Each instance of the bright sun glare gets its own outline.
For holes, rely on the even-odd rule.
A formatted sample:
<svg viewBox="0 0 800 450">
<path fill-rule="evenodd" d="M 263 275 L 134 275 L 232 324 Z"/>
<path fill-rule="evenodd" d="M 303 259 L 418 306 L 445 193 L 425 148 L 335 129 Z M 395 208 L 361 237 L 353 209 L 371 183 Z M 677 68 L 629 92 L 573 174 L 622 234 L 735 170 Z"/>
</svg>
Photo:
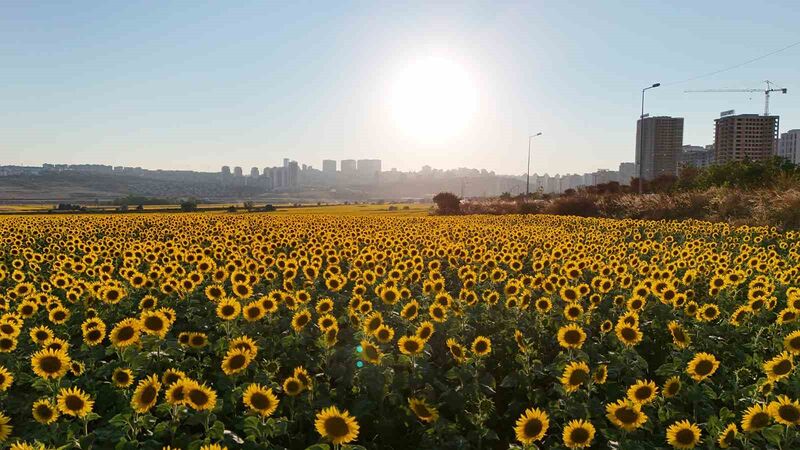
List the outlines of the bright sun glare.
<svg viewBox="0 0 800 450">
<path fill-rule="evenodd" d="M 395 125 L 406 135 L 423 143 L 435 143 L 445 141 L 456 136 L 467 128 L 477 108 L 478 96 L 472 77 L 464 67 L 450 60 L 432 57 L 414 61 L 398 73 L 391 88 L 390 99 L 390 107 Z"/>
</svg>

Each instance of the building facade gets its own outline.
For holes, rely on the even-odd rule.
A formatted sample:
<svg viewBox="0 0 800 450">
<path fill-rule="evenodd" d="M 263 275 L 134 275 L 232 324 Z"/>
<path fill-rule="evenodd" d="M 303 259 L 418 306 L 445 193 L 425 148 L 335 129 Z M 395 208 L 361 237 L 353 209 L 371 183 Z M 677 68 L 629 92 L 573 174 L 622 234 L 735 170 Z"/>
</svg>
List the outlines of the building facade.
<svg viewBox="0 0 800 450">
<path fill-rule="evenodd" d="M 703 168 L 714 164 L 715 158 L 713 146 L 708 146 L 704 147 L 698 146 L 686 145 L 682 147 L 679 164 L 679 169 L 686 167 Z"/>
<path fill-rule="evenodd" d="M 795 165 L 800 164 L 800 129 L 794 129 L 782 134 L 779 143 L 777 155 L 786 159 Z"/>
<path fill-rule="evenodd" d="M 755 161 L 761 161 L 769 158 L 776 153 L 779 125 L 779 116 L 765 116 L 754 114 L 741 114 L 721 117 L 715 120 L 715 163 L 724 164 L 729 162 L 746 160 Z"/>
<path fill-rule="evenodd" d="M 337 169 L 337 164 L 336 160 L 323 160 L 322 163 L 322 169 L 323 173 L 328 174 L 332 174 L 336 173 Z"/>
<path fill-rule="evenodd" d="M 682 146 L 684 119 L 664 116 L 646 117 L 637 121 L 636 148 L 636 177 L 640 172 L 643 179 L 650 180 L 663 175 L 677 176 Z"/>
</svg>

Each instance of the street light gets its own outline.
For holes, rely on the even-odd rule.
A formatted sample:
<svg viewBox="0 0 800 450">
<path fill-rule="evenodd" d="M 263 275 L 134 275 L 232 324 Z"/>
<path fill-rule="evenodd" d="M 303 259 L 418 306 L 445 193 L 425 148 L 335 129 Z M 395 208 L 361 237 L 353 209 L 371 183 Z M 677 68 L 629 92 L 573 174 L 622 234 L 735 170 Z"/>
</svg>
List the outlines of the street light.
<svg viewBox="0 0 800 450">
<path fill-rule="evenodd" d="M 542 135 L 542 132 L 538 132 L 537 134 L 531 135 L 529 136 L 528 157 L 527 164 L 526 187 L 526 199 L 529 195 L 529 188 L 530 168 L 531 146 L 531 145 L 532 138 Z"/>
<path fill-rule="evenodd" d="M 644 115 L 645 93 L 647 90 L 659 87 L 661 83 L 655 83 L 651 86 L 647 87 L 642 90 L 641 112 L 639 125 L 640 139 L 640 144 L 638 154 L 639 167 L 638 182 L 638 186 L 639 194 L 642 194 L 643 190 L 643 181 L 642 177 L 643 171 L 642 169 L 643 165 L 643 157 L 644 135 Z"/>
</svg>

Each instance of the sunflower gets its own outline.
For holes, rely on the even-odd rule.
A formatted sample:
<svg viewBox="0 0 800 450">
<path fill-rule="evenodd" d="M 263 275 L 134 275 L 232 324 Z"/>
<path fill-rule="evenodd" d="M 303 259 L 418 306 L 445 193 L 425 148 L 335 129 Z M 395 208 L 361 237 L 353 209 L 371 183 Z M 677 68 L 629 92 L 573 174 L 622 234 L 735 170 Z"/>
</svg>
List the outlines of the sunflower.
<svg viewBox="0 0 800 450">
<path fill-rule="evenodd" d="M 93 405 L 94 403 L 87 394 L 80 389 L 75 387 L 70 388 L 61 388 L 57 396 L 57 404 L 60 412 L 67 415 L 83 418 L 92 411 Z"/>
<path fill-rule="evenodd" d="M 257 321 L 261 319 L 266 315 L 266 311 L 259 301 L 253 301 L 244 306 L 243 311 L 243 316 L 247 322 L 253 322 Z"/>
<path fill-rule="evenodd" d="M 299 394 L 303 391 L 305 387 L 300 379 L 294 376 L 290 376 L 284 380 L 283 387 L 284 393 L 290 396 L 295 396 Z"/>
<path fill-rule="evenodd" d="M 373 364 L 378 365 L 380 364 L 383 355 L 380 349 L 369 341 L 363 340 L 360 342 L 365 360 Z"/>
<path fill-rule="evenodd" d="M 446 344 L 452 356 L 458 364 L 463 363 L 466 359 L 466 350 L 463 345 L 459 344 L 456 340 L 452 338 L 447 338 Z"/>
<path fill-rule="evenodd" d="M 537 408 L 529 408 L 517 419 L 515 429 L 516 439 L 524 445 L 529 445 L 536 441 L 543 439 L 549 427 L 549 418 L 547 413 Z"/>
<path fill-rule="evenodd" d="M 622 429 L 629 432 L 639 428 L 647 422 L 648 418 L 641 410 L 641 404 L 633 402 L 628 399 L 622 399 L 614 403 L 608 404 L 606 407 L 607 417 L 613 424 Z"/>
<path fill-rule="evenodd" d="M 670 425 L 667 429 L 667 442 L 675 448 L 680 449 L 690 449 L 695 447 L 701 441 L 701 429 L 695 424 L 691 423 L 687 420 L 683 420 Z"/>
<path fill-rule="evenodd" d="M 336 406 L 332 406 L 317 413 L 315 423 L 315 428 L 322 437 L 330 441 L 335 445 L 352 442 L 358 437 L 359 430 L 359 426 L 355 418 L 350 415 L 348 411 L 340 411 Z"/>
<path fill-rule="evenodd" d="M 222 362 L 221 367 L 223 371 L 226 375 L 234 375 L 246 370 L 252 361 L 253 357 L 252 353 L 241 349 L 234 348 L 228 351 Z"/>
<path fill-rule="evenodd" d="M 40 423 L 46 425 L 54 422 L 58 419 L 59 413 L 57 406 L 48 399 L 41 399 L 33 403 L 32 410 L 32 414 L 35 420 Z"/>
<path fill-rule="evenodd" d="M 735 423 L 731 423 L 721 432 L 719 436 L 717 441 L 718 445 L 722 448 L 727 448 L 734 443 L 735 438 L 738 433 L 738 429 Z"/>
<path fill-rule="evenodd" d="M 162 311 L 144 311 L 141 315 L 140 319 L 141 331 L 147 334 L 157 336 L 160 338 L 164 338 L 169 328 L 169 321 Z"/>
<path fill-rule="evenodd" d="M 139 382 L 134 392 L 131 402 L 131 406 L 136 412 L 141 413 L 146 412 L 153 407 L 156 403 L 161 385 L 156 375 L 152 375 L 144 379 Z"/>
<path fill-rule="evenodd" d="M 675 321 L 669 321 L 668 328 L 672 336 L 673 342 L 677 347 L 682 349 L 687 347 L 691 344 L 691 339 L 690 337 L 679 323 Z"/>
<path fill-rule="evenodd" d="M 171 384 L 166 390 L 165 397 L 166 402 L 171 405 L 181 405 L 187 402 L 186 394 L 192 385 L 193 381 L 187 378 L 183 378 Z"/>
<path fill-rule="evenodd" d="M 169 368 L 162 374 L 161 379 L 163 385 L 168 386 L 181 380 L 188 377 L 183 371 L 173 368 Z"/>
<path fill-rule="evenodd" d="M 98 325 L 94 322 L 96 326 L 91 328 L 87 328 L 83 329 L 83 339 L 87 346 L 94 346 L 98 345 L 102 342 L 105 337 L 106 333 L 106 329 L 105 325 L 101 321 Z M 94 318 L 89 320 L 95 320 Z"/>
<path fill-rule="evenodd" d="M 422 352 L 424 348 L 425 341 L 420 338 L 416 336 L 402 336 L 398 341 L 398 347 L 402 353 L 407 355 L 414 356 Z"/>
<path fill-rule="evenodd" d="M 243 394 L 243 402 L 249 409 L 263 417 L 267 417 L 273 414 L 279 405 L 279 401 L 270 388 L 266 388 L 256 383 L 250 384 Z"/>
<path fill-rule="evenodd" d="M 613 324 L 610 320 L 606 320 L 600 324 L 600 331 L 603 333 L 607 333 L 611 331 L 612 330 L 614 325 Z"/>
<path fill-rule="evenodd" d="M 599 364 L 596 368 L 593 374 L 593 379 L 595 384 L 601 385 L 606 383 L 607 378 L 608 374 L 608 369 L 606 364 Z"/>
<path fill-rule="evenodd" d="M 581 420 L 571 420 L 564 429 L 563 432 L 563 441 L 566 446 L 571 449 L 586 448 L 591 446 L 595 433 L 595 428 L 589 421 Z"/>
<path fill-rule="evenodd" d="M 134 380 L 133 373 L 131 369 L 125 368 L 118 368 L 114 370 L 112 376 L 112 380 L 115 386 L 121 388 L 127 388 L 132 384 Z"/>
<path fill-rule="evenodd" d="M 542 314 L 549 312 L 552 307 L 552 303 L 549 299 L 545 297 L 541 297 L 535 301 L 535 306 L 538 312 Z"/>
<path fill-rule="evenodd" d="M 557 336 L 559 344 L 561 347 L 569 349 L 570 348 L 577 349 L 581 348 L 586 338 L 586 334 L 582 328 L 575 324 L 570 324 L 561 327 L 558 331 Z"/>
<path fill-rule="evenodd" d="M 428 321 L 424 321 L 418 326 L 415 332 L 416 337 L 422 340 L 427 342 L 433 334 L 435 330 L 435 326 L 432 322 Z"/>
<path fill-rule="evenodd" d="M 194 381 L 189 381 L 185 387 L 185 402 L 194 409 L 200 411 L 211 410 L 216 406 L 217 396 L 216 392 L 204 384 L 200 384 Z M 179 385 L 183 383 L 175 383 Z"/>
<path fill-rule="evenodd" d="M 491 341 L 489 338 L 482 336 L 478 336 L 473 340 L 471 347 L 472 352 L 476 355 L 480 357 L 487 355 L 491 352 L 492 348 Z"/>
<path fill-rule="evenodd" d="M 0 353 L 8 353 L 13 351 L 16 349 L 18 342 L 16 338 L 9 336 L 0 336 Z"/>
<path fill-rule="evenodd" d="M 42 378 L 48 378 L 57 379 L 63 377 L 69 369 L 70 363 L 70 359 L 65 350 L 59 350 L 45 349 L 34 353 L 31 359 L 31 365 L 35 374 Z"/>
<path fill-rule="evenodd" d="M 188 345 L 193 348 L 197 349 L 205 347 L 207 345 L 208 341 L 207 335 L 205 333 L 197 332 L 192 332 L 188 334 Z"/>
<path fill-rule="evenodd" d="M 0 392 L 4 392 L 10 387 L 14 380 L 14 377 L 12 373 L 8 371 L 4 366 L 0 366 Z"/>
<path fill-rule="evenodd" d="M 800 355 L 800 330 L 796 330 L 785 337 L 783 342 L 784 348 L 786 351 L 794 355 Z"/>
<path fill-rule="evenodd" d="M 784 425 L 791 426 L 800 424 L 800 404 L 797 400 L 792 400 L 788 397 L 784 395 L 779 395 L 776 400 L 771 402 L 768 407 L 770 414 L 775 420 L 775 421 Z"/>
<path fill-rule="evenodd" d="M 11 419 L 4 413 L 0 411 L 0 442 L 4 442 L 8 439 L 11 434 L 13 430 L 13 426 L 10 425 Z"/>
<path fill-rule="evenodd" d="M 390 327 L 383 323 L 374 333 L 375 338 L 381 343 L 385 344 L 390 342 L 394 336 L 394 329 Z"/>
<path fill-rule="evenodd" d="M 686 371 L 692 379 L 699 382 L 704 380 L 714 374 L 718 368 L 720 364 L 714 355 L 702 352 L 696 354 L 692 360 L 688 363 Z"/>
<path fill-rule="evenodd" d="M 240 314 L 241 310 L 241 306 L 239 302 L 233 298 L 227 297 L 222 299 L 218 302 L 216 310 L 216 314 L 220 319 L 228 321 L 236 319 Z"/>
<path fill-rule="evenodd" d="M 563 387 L 569 393 L 573 392 L 579 389 L 583 384 L 589 380 L 590 376 L 590 371 L 588 365 L 584 362 L 577 362 L 573 361 L 566 366 L 560 379 Z"/>
<path fill-rule="evenodd" d="M 658 392 L 658 388 L 654 382 L 646 380 L 637 380 L 635 384 L 630 387 L 627 391 L 627 397 L 632 401 L 644 405 L 651 403 L 655 399 Z"/>
<path fill-rule="evenodd" d="M 254 358 L 258 353 L 259 348 L 255 341 L 247 335 L 243 335 L 236 338 L 230 340 L 228 347 L 230 349 L 239 349 L 251 353 Z"/>
<path fill-rule="evenodd" d="M 116 347 L 123 348 L 134 344 L 139 341 L 141 326 L 139 320 L 132 318 L 128 318 L 118 323 L 112 330 L 110 334 L 111 343 Z"/>
<path fill-rule="evenodd" d="M 564 308 L 563 313 L 566 319 L 570 321 L 576 321 L 581 318 L 584 312 L 583 308 L 580 304 L 574 303 L 568 303 Z"/>
<path fill-rule="evenodd" d="M 663 387 L 662 393 L 665 398 L 669 398 L 673 397 L 679 393 L 681 388 L 681 382 L 679 376 L 675 376 L 668 378 Z"/>
<path fill-rule="evenodd" d="M 428 404 L 424 399 L 412 398 L 408 398 L 409 407 L 420 420 L 424 422 L 435 422 L 439 418 L 438 410 L 434 407 Z"/>
<path fill-rule="evenodd" d="M 308 371 L 302 366 L 297 366 L 293 371 L 293 376 L 299 380 L 303 385 L 304 389 L 313 390 L 313 378 L 310 376 Z"/>
<path fill-rule="evenodd" d="M 306 309 L 302 309 L 294 313 L 291 321 L 291 325 L 295 332 L 301 332 L 305 326 L 311 321 L 311 313 Z"/>
<path fill-rule="evenodd" d="M 742 419 L 741 426 L 742 430 L 746 432 L 756 432 L 766 427 L 770 424 L 772 417 L 768 408 L 760 404 L 756 404 L 748 408 L 745 412 Z"/>
<path fill-rule="evenodd" d="M 763 364 L 764 371 L 770 381 L 776 381 L 786 377 L 791 373 L 794 367 L 793 364 L 793 359 L 792 355 L 785 351 Z"/>
<path fill-rule="evenodd" d="M 414 321 L 418 317 L 419 309 L 419 304 L 416 300 L 412 300 L 412 301 L 406 304 L 403 308 L 401 312 L 401 316 L 405 319 L 409 321 Z"/>
<path fill-rule="evenodd" d="M 616 335 L 621 342 L 625 345 L 629 347 L 633 346 L 637 344 L 641 341 L 643 336 L 642 332 L 638 328 L 638 326 L 626 324 L 625 322 L 620 321 L 615 328 Z"/>
<path fill-rule="evenodd" d="M 32 341 L 39 345 L 41 345 L 45 342 L 54 337 L 53 331 L 46 326 L 38 326 L 31 329 L 29 334 Z"/>
</svg>

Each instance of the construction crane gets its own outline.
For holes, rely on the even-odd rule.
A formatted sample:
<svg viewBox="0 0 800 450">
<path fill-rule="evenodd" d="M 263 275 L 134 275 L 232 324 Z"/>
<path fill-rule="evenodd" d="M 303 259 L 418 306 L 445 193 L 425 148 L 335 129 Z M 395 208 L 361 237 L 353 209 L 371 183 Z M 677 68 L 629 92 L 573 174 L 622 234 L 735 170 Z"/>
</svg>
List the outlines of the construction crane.
<svg viewBox="0 0 800 450">
<path fill-rule="evenodd" d="M 770 94 L 773 92 L 779 92 L 785 94 L 789 91 L 785 88 L 773 88 L 772 85 L 773 83 L 766 79 L 766 89 L 720 89 L 698 90 L 690 90 L 684 91 L 685 93 L 708 92 L 750 92 L 748 93 L 757 92 L 763 92 L 765 96 L 765 103 L 764 116 L 769 116 L 769 106 Z"/>
</svg>

